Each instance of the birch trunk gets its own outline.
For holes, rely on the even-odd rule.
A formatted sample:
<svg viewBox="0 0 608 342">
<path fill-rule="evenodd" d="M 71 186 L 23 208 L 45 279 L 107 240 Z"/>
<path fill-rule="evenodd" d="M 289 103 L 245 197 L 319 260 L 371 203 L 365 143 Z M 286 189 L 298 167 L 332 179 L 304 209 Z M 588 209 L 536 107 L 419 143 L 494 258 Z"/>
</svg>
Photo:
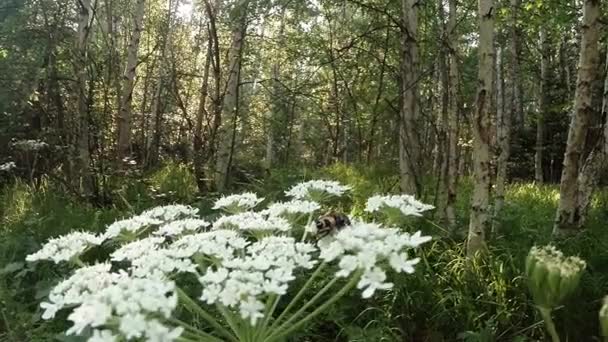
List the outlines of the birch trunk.
<svg viewBox="0 0 608 342">
<path fill-rule="evenodd" d="M 553 231 L 553 235 L 562 235 L 577 230 L 580 214 L 578 206 L 578 180 L 580 169 L 580 165 L 590 118 L 595 114 L 592 101 L 594 84 L 597 76 L 597 70 L 599 66 L 599 24 L 600 0 L 585 0 L 583 6 L 583 13 L 580 55 L 576 89 L 575 94 L 573 113 L 569 129 L 568 138 L 564 159 L 560 187 L 560 199 Z"/>
<path fill-rule="evenodd" d="M 245 37 L 247 25 L 247 13 L 248 1 L 245 1 L 238 10 L 240 15 L 236 20 L 232 35 L 232 41 L 228 60 L 229 70 L 225 96 L 222 108 L 222 123 L 219 129 L 219 143 L 216 161 L 216 165 L 215 184 L 218 191 L 224 191 L 227 185 L 228 180 L 228 176 L 232 155 L 232 148 L 236 133 L 236 125 L 238 117 L 238 95 L 242 53 Z"/>
<path fill-rule="evenodd" d="M 549 49 L 546 30 L 543 26 L 540 30 L 541 63 L 540 67 L 541 71 L 540 80 L 538 115 L 536 122 L 536 140 L 535 163 L 535 181 L 538 183 L 542 183 L 544 179 L 543 174 L 543 163 L 544 141 L 545 122 L 544 118 L 547 112 L 548 102 L 547 103 L 548 80 L 549 56 Z"/>
<path fill-rule="evenodd" d="M 130 154 L 131 144 L 132 100 L 135 80 L 140 39 L 143 28 L 143 21 L 145 9 L 145 0 L 137 0 L 133 19 L 134 25 L 134 30 L 128 46 L 126 67 L 123 76 L 123 81 L 122 92 L 120 98 L 120 102 L 118 128 L 118 157 L 120 161 Z"/>
<path fill-rule="evenodd" d="M 264 165 L 267 173 L 270 174 L 274 160 L 275 150 L 275 119 L 285 115 L 284 94 L 283 88 L 280 81 L 280 64 L 281 60 L 279 56 L 275 56 L 276 59 L 272 65 L 272 88 L 273 92 L 272 97 L 272 107 L 270 111 L 268 111 L 267 123 L 266 150 Z M 285 8 L 282 8 L 281 13 L 280 25 L 277 40 L 279 42 L 279 46 L 283 46 L 284 41 L 285 19 Z"/>
<path fill-rule="evenodd" d="M 207 189 L 205 171 L 205 162 L 206 156 L 203 150 L 203 123 L 204 119 L 209 117 L 206 108 L 206 102 L 209 91 L 209 73 L 212 56 L 212 39 L 209 39 L 207 46 L 207 54 L 205 58 L 205 63 L 203 69 L 203 76 L 200 94 L 199 105 L 197 113 L 194 135 L 193 139 L 194 163 L 194 171 L 199 192 L 204 193 Z"/>
<path fill-rule="evenodd" d="M 91 196 L 93 189 L 93 181 L 90 169 L 89 128 L 89 119 L 88 78 L 87 69 L 88 51 L 87 47 L 90 33 L 91 15 L 91 4 L 90 0 L 78 0 L 78 8 L 79 18 L 77 30 L 78 30 L 76 70 L 77 78 L 78 116 L 77 125 L 77 140 L 76 144 L 77 158 L 76 167 L 80 185 L 80 191 L 87 196 Z"/>
<path fill-rule="evenodd" d="M 416 123 L 418 117 L 417 94 L 417 77 L 418 57 L 417 34 L 417 22 L 418 0 L 402 0 L 401 41 L 401 73 L 402 87 L 401 91 L 402 103 L 400 110 L 399 145 L 400 186 L 403 192 L 415 195 L 419 193 L 418 178 L 418 166 L 420 150 L 419 140 L 417 136 Z"/>
<path fill-rule="evenodd" d="M 525 122 L 525 118 L 523 112 L 523 92 L 521 83 L 520 51 L 520 33 L 518 25 L 518 17 L 520 9 L 521 0 L 511 0 L 510 5 L 511 9 L 510 38 L 510 53 L 511 63 L 510 73 L 511 85 L 512 101 L 511 108 L 512 112 L 511 116 L 515 122 L 515 126 L 519 129 L 523 129 Z"/>
<path fill-rule="evenodd" d="M 494 217 L 498 217 L 504 205 L 505 191 L 505 186 L 507 181 L 508 161 L 510 153 L 511 112 L 506 110 L 505 103 L 503 68 L 503 53 L 500 47 L 497 52 L 496 60 L 497 86 L 496 92 L 497 96 L 497 136 L 498 150 L 497 163 Z M 496 231 L 497 227 L 493 225 L 493 230 Z"/>
<path fill-rule="evenodd" d="M 441 35 L 443 43 L 440 48 L 438 60 L 439 67 L 440 91 L 440 119 L 438 123 L 439 134 L 438 139 L 438 157 L 440 162 L 439 173 L 439 180 L 437 192 L 437 208 L 436 213 L 437 217 L 440 222 L 446 222 L 446 210 L 448 191 L 447 182 L 449 162 L 448 131 L 449 121 L 448 117 L 449 97 L 449 70 L 447 58 L 447 54 L 449 50 L 448 39 L 444 22 L 444 9 L 443 0 L 438 0 L 438 7 Z"/>
<path fill-rule="evenodd" d="M 600 172 L 605 171 L 608 160 L 608 122 L 604 120 L 603 127 L 603 135 L 600 140 L 586 160 L 584 165 L 578 178 L 578 204 L 579 218 L 577 223 L 576 221 L 577 228 L 582 228 L 585 223 L 593 193 L 599 182 L 599 176 Z M 606 63 L 604 73 L 604 83 L 601 112 L 600 116 L 606 120 L 608 113 L 608 49 L 606 55 Z"/>
<path fill-rule="evenodd" d="M 456 30 L 457 16 L 457 0 L 449 0 L 449 13 L 447 29 L 449 37 L 448 41 L 449 59 L 449 66 L 448 125 L 447 129 L 448 133 L 448 149 L 447 153 L 448 165 L 446 181 L 447 192 L 446 213 L 446 219 L 450 228 L 454 228 L 456 224 L 455 204 L 457 193 L 458 163 L 459 106 L 459 93 L 458 89 L 459 81 L 458 54 L 458 46 L 456 45 L 458 40 L 458 34 Z"/>
<path fill-rule="evenodd" d="M 485 235 L 490 222 L 489 208 L 490 194 L 490 143 L 491 139 L 490 130 L 490 122 L 492 103 L 494 69 L 493 64 L 494 16 L 494 5 L 493 0 L 479 0 L 478 12 L 480 29 L 479 42 L 479 63 L 478 86 L 476 98 L 476 104 L 472 121 L 473 145 L 473 173 L 474 187 L 472 197 L 470 219 L 467 246 L 467 256 L 472 257 L 485 247 Z"/>
</svg>

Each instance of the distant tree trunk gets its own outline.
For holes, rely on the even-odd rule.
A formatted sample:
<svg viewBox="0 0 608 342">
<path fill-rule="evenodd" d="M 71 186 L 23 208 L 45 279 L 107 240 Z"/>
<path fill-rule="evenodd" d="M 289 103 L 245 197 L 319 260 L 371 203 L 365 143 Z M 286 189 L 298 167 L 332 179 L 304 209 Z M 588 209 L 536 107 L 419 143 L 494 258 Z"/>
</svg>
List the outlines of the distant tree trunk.
<svg viewBox="0 0 608 342">
<path fill-rule="evenodd" d="M 497 96 L 497 143 L 498 151 L 495 194 L 495 207 L 494 216 L 497 217 L 500 213 L 504 205 L 505 191 L 505 187 L 507 180 L 508 162 L 510 151 L 511 116 L 511 111 L 505 109 L 505 102 L 503 68 L 503 53 L 500 47 L 497 52 L 496 60 L 497 86 L 496 92 Z M 497 227 L 493 225 L 493 230 L 496 231 Z"/>
<path fill-rule="evenodd" d="M 442 43 L 440 49 L 438 59 L 439 83 L 441 87 L 440 96 L 440 113 L 438 127 L 439 132 L 437 141 L 438 151 L 438 158 L 440 162 L 437 195 L 436 216 L 440 222 L 446 222 L 446 211 L 448 192 L 447 180 L 448 176 L 449 162 L 449 149 L 448 140 L 449 120 L 448 116 L 449 110 L 449 68 L 447 58 L 449 51 L 447 32 L 444 20 L 444 0 L 437 1 Z"/>
<path fill-rule="evenodd" d="M 543 163 L 544 141 L 545 122 L 544 117 L 546 116 L 548 108 L 547 94 L 548 90 L 549 52 L 549 45 L 547 37 L 546 28 L 541 26 L 540 33 L 540 45 L 541 59 L 540 70 L 541 68 L 540 83 L 538 113 L 536 124 L 536 140 L 535 163 L 535 181 L 539 183 L 543 183 Z"/>
<path fill-rule="evenodd" d="M 420 145 L 417 133 L 417 129 L 416 125 L 418 117 L 417 91 L 418 71 L 417 20 L 418 4 L 418 0 L 402 0 L 401 35 L 401 88 L 402 105 L 400 109 L 399 144 L 400 185 L 403 192 L 415 195 L 419 194 L 418 173 L 418 169 Z"/>
<path fill-rule="evenodd" d="M 458 38 L 457 25 L 457 0 L 449 0 L 449 13 L 447 29 L 448 33 L 449 67 L 449 87 L 448 126 L 448 149 L 447 154 L 448 164 L 446 181 L 447 195 L 445 208 L 447 222 L 450 228 L 454 228 L 456 224 L 455 204 L 457 193 L 458 163 L 459 108 L 459 89 L 458 47 L 457 44 Z"/>
<path fill-rule="evenodd" d="M 118 128 L 118 157 L 120 162 L 130 154 L 131 144 L 131 135 L 132 99 L 138 61 L 138 53 L 141 34 L 143 27 L 143 21 L 145 9 L 145 0 L 137 0 L 135 10 L 134 19 L 133 17 L 134 29 L 127 50 L 127 62 L 123 77 L 123 81 L 122 92 L 120 98 L 120 102 Z"/>
<path fill-rule="evenodd" d="M 603 135 L 585 161 L 578 178 L 578 204 L 579 219 L 577 223 L 577 228 L 582 228 L 585 223 L 593 193 L 599 182 L 599 176 L 601 172 L 606 170 L 608 162 L 608 71 L 608 49 L 606 55 L 606 63 L 604 73 L 604 83 L 601 112 L 600 118 L 604 118 L 603 127 Z"/>
<path fill-rule="evenodd" d="M 583 6 L 583 18 L 581 28 L 582 32 L 577 83 L 575 94 L 573 113 L 570 125 L 561 178 L 560 189 L 560 199 L 553 231 L 554 236 L 570 233 L 578 228 L 581 215 L 578 206 L 578 184 L 577 180 L 579 176 L 581 159 L 583 152 L 590 119 L 595 114 L 592 100 L 594 87 L 599 66 L 599 28 L 600 0 L 585 0 Z"/>
<path fill-rule="evenodd" d="M 212 46 L 213 42 L 210 38 L 207 45 L 207 52 L 203 69 L 203 77 L 201 86 L 199 103 L 196 120 L 193 142 L 194 158 L 193 157 L 194 171 L 199 192 L 203 193 L 207 191 L 205 171 L 205 161 L 208 156 L 203 150 L 203 122 L 205 118 L 209 118 L 206 107 L 206 101 L 209 91 L 209 73 L 213 50 Z"/>
<path fill-rule="evenodd" d="M 491 146 L 490 125 L 492 102 L 494 70 L 493 63 L 494 17 L 495 10 L 493 0 L 479 0 L 478 14 L 480 23 L 479 48 L 479 64 L 478 85 L 475 108 L 472 120 L 473 144 L 473 156 L 474 186 L 472 198 L 469 228 L 467 244 L 467 256 L 473 256 L 485 247 L 485 235 L 490 222 L 489 207 L 491 182 L 490 181 L 490 150 Z"/>
<path fill-rule="evenodd" d="M 512 113 L 511 116 L 513 119 L 516 127 L 520 130 L 524 127 L 525 121 L 523 110 L 523 92 L 521 78 L 520 55 L 520 31 L 518 25 L 518 17 L 520 9 L 521 0 L 511 0 L 510 3 L 511 10 L 510 35 L 510 55 L 511 61 L 510 73 L 512 98 L 511 109 Z"/>
<path fill-rule="evenodd" d="M 227 187 L 230 164 L 232 157 L 232 148 L 236 132 L 236 123 L 238 119 L 238 96 L 242 54 L 247 26 L 247 10 L 249 1 L 246 1 L 237 9 L 238 13 L 233 31 L 228 63 L 229 67 L 229 72 L 228 77 L 222 110 L 222 124 L 219 129 L 219 142 L 216 163 L 216 173 L 215 177 L 216 189 L 221 192 Z"/>
<path fill-rule="evenodd" d="M 272 65 L 272 108 L 268 111 L 266 139 L 266 151 L 264 165 L 267 173 L 269 174 L 272 168 L 275 154 L 275 120 L 286 115 L 285 110 L 285 101 L 283 87 L 280 80 L 281 74 L 280 66 L 281 60 L 278 56 L 275 55 L 275 59 Z M 281 11 L 280 23 L 278 35 L 277 39 L 279 46 L 283 46 L 284 41 L 285 19 L 285 8 L 283 7 Z"/>
<path fill-rule="evenodd" d="M 87 69 L 88 51 L 87 46 L 90 33 L 91 15 L 92 8 L 90 0 L 77 0 L 79 18 L 77 30 L 78 31 L 76 67 L 77 81 L 77 97 L 78 101 L 77 140 L 76 146 L 77 154 L 76 170 L 79 177 L 81 191 L 86 196 L 92 195 L 93 189 L 93 180 L 90 169 L 89 129 L 89 119 L 88 76 Z"/>
</svg>

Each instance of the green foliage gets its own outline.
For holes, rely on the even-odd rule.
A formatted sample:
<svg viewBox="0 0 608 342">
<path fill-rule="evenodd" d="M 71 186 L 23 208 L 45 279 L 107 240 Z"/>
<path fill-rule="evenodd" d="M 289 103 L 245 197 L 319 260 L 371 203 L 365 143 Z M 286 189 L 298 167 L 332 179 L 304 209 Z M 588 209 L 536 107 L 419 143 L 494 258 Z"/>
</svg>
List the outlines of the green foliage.
<svg viewBox="0 0 608 342">
<path fill-rule="evenodd" d="M 165 200 L 172 202 L 183 202 L 188 203 L 192 202 L 198 192 L 198 189 L 196 183 L 196 179 L 191 170 L 191 167 L 185 164 L 169 163 L 150 176 L 150 189 L 158 199 Z"/>
</svg>

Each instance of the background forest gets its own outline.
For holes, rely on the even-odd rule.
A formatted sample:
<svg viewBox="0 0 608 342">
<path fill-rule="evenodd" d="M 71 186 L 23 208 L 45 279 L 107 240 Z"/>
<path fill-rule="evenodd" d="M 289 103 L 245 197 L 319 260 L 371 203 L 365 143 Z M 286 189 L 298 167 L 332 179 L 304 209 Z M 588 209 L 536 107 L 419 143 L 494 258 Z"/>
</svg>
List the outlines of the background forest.
<svg viewBox="0 0 608 342">
<path fill-rule="evenodd" d="M 415 275 L 399 278 L 394 289 L 364 302 L 354 296 L 299 332 L 298 341 L 509 341 L 544 340 L 545 331 L 524 279 L 524 261 L 531 246 L 549 243 L 588 262 L 579 290 L 553 312 L 559 336 L 571 341 L 600 341 L 598 311 L 608 287 L 608 235 L 606 228 L 608 194 L 602 187 L 608 164 L 608 50 L 606 46 L 606 7 L 596 0 L 196 0 L 3 0 L 0 5 L 0 151 L 0 341 L 77 341 L 62 335 L 66 323 L 41 320 L 38 303 L 61 277 L 55 268 L 24 264 L 23 259 L 51 237 L 77 229 L 98 232 L 114 220 L 163 203 L 191 204 L 208 213 L 218 195 L 252 190 L 270 199 L 283 199 L 283 190 L 304 179 L 334 179 L 351 186 L 348 215 L 361 215 L 367 198 L 375 194 L 408 193 L 437 208 L 410 223 L 435 239 L 422 249 L 424 262 Z"/>
</svg>

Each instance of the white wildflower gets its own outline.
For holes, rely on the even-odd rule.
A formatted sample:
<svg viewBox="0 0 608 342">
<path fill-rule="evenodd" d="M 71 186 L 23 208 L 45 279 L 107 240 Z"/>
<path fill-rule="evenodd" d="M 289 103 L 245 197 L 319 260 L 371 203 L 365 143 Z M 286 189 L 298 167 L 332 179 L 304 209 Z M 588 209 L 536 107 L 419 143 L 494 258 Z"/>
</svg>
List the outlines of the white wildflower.
<svg viewBox="0 0 608 342">
<path fill-rule="evenodd" d="M 239 308 L 240 310 L 241 316 L 245 319 L 249 318 L 252 326 L 255 326 L 257 320 L 264 316 L 262 312 L 264 309 L 265 305 L 254 297 L 248 297 L 247 300 L 242 302 Z"/>
<path fill-rule="evenodd" d="M 116 342 L 119 338 L 111 332 L 113 331 L 107 330 L 94 330 L 92 336 L 86 341 L 89 342 Z"/>
<path fill-rule="evenodd" d="M 214 205 L 212 209 L 225 209 L 230 212 L 235 213 L 245 211 L 255 207 L 265 199 L 263 198 L 258 198 L 256 194 L 248 192 L 249 193 L 236 194 L 222 197 L 217 200 Z"/>
<path fill-rule="evenodd" d="M 0 164 L 0 171 L 9 171 L 15 168 L 16 168 L 16 164 L 13 162 L 5 162 L 7 163 Z"/>
<path fill-rule="evenodd" d="M 50 239 L 38 252 L 31 254 L 26 257 L 26 260 L 30 262 L 41 260 L 51 260 L 56 263 L 70 260 L 86 251 L 89 247 L 101 244 L 104 238 L 90 233 L 82 232 L 73 232 L 56 238 Z"/>
<path fill-rule="evenodd" d="M 291 229 L 290 222 L 283 218 L 271 216 L 266 218 L 262 213 L 252 212 L 244 212 L 238 214 L 220 217 L 213 225 L 214 230 L 215 229 L 229 228 L 247 231 L 287 231 Z"/>
<path fill-rule="evenodd" d="M 74 325 L 69 329 L 67 330 L 66 334 L 81 334 L 85 327 L 98 327 L 106 323 L 108 319 L 112 316 L 112 309 L 104 303 L 97 301 L 89 301 L 75 308 L 72 313 L 68 316 L 68 320 L 73 321 Z"/>
<path fill-rule="evenodd" d="M 157 207 L 144 211 L 140 216 L 159 220 L 167 222 L 183 218 L 197 218 L 199 210 L 190 206 L 180 205 L 169 205 L 165 206 L 161 206 Z"/>
<path fill-rule="evenodd" d="M 421 216 L 422 212 L 434 209 L 434 206 L 422 203 L 414 198 L 414 196 L 405 194 L 401 195 L 389 195 L 385 196 L 377 195 L 370 197 L 367 201 L 365 211 L 372 212 L 382 211 L 383 209 L 388 208 L 398 209 L 404 216 Z"/>
<path fill-rule="evenodd" d="M 286 202 L 279 202 L 271 204 L 263 213 L 267 214 L 271 216 L 279 216 L 293 214 L 311 214 L 320 209 L 321 207 L 319 204 L 313 201 L 303 200 L 293 200 Z"/>
<path fill-rule="evenodd" d="M 124 231 L 132 233 L 136 233 L 144 228 L 161 224 L 164 222 L 158 219 L 139 215 L 130 218 L 117 221 L 111 224 L 107 229 L 104 235 L 105 239 L 111 239 L 116 237 L 120 235 Z"/>
<path fill-rule="evenodd" d="M 158 235 L 169 236 L 175 236 L 183 234 L 185 232 L 194 232 L 198 230 L 209 226 L 211 224 L 204 220 L 198 219 L 189 218 L 170 222 L 160 227 L 154 234 Z"/>
<path fill-rule="evenodd" d="M 168 247 L 170 255 L 176 258 L 190 258 L 196 255 L 202 255 L 221 260 L 229 260 L 234 257 L 235 251 L 244 249 L 248 242 L 238 234 L 235 230 L 215 230 L 211 231 L 183 236 Z"/>
<path fill-rule="evenodd" d="M 422 237 L 419 232 L 411 236 L 407 233 L 403 233 L 394 228 L 384 228 L 377 224 L 354 221 L 352 225 L 344 228 L 332 236 L 327 237 L 319 241 L 318 245 L 321 252 L 319 258 L 328 262 L 339 260 L 338 264 L 339 270 L 336 274 L 337 277 L 348 277 L 357 270 L 361 270 L 362 274 L 357 287 L 364 290 L 361 297 L 366 298 L 373 295 L 376 290 L 388 289 L 392 287 L 391 283 L 385 282 L 386 275 L 380 266 L 385 260 L 395 271 L 410 273 L 414 271 L 414 265 L 420 260 L 416 259 L 408 260 L 406 250 L 429 240 L 430 238 Z"/>
<path fill-rule="evenodd" d="M 297 199 L 313 199 L 316 197 L 329 195 L 330 196 L 341 196 L 352 187 L 343 185 L 336 181 L 316 180 L 311 180 L 311 181 L 300 183 L 294 186 L 289 190 L 285 192 L 286 195 Z"/>
</svg>

